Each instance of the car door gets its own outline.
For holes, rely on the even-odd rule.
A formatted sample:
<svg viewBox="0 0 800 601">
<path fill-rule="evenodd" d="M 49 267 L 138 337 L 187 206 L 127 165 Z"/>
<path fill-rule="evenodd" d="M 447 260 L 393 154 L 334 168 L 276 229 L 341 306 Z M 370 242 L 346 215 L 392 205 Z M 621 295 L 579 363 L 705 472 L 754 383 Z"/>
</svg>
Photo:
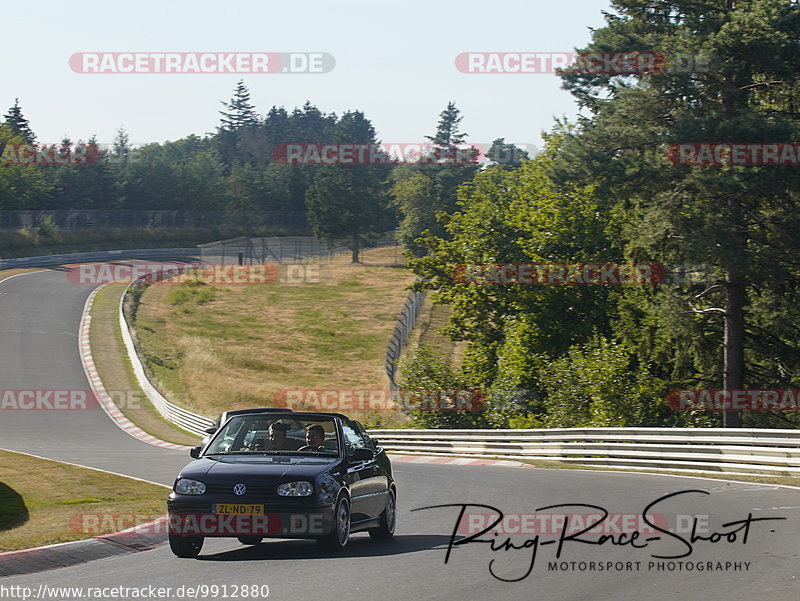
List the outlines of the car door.
<svg viewBox="0 0 800 601">
<path fill-rule="evenodd" d="M 382 474 L 375 460 L 351 463 L 348 469 L 348 473 L 358 477 L 354 479 L 352 504 L 354 522 L 379 516 L 385 507 L 386 479 Z M 352 420 L 342 420 L 342 426 L 348 455 L 352 455 L 352 450 L 359 448 L 374 450 L 368 438 L 362 435 L 360 425 Z M 356 505 L 359 509 L 356 514 Z"/>
</svg>

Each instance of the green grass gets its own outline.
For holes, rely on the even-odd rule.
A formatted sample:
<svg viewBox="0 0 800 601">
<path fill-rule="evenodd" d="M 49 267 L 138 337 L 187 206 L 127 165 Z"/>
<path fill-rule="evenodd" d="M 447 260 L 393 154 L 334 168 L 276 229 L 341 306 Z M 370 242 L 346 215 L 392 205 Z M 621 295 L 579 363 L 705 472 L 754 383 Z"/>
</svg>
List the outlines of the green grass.
<svg viewBox="0 0 800 601">
<path fill-rule="evenodd" d="M 76 526 L 84 514 L 149 516 L 166 514 L 166 498 L 169 493 L 168 488 L 123 477 L 10 452 L 0 451 L 0 552 L 17 550 L 84 539 L 100 534 L 109 534 L 109 530 L 87 533 Z M 92 497 L 84 496 L 87 490 L 94 492 Z"/>
<path fill-rule="evenodd" d="M 173 402 L 206 416 L 219 411 L 256 405 L 271 405 L 275 394 L 281 390 L 302 388 L 386 390 L 388 385 L 383 368 L 385 349 L 413 277 L 407 270 L 336 262 L 322 262 L 323 283 L 238 286 L 154 285 L 144 292 L 135 318 L 140 346 L 161 393 Z M 366 421 L 387 425 L 405 422 L 404 417 L 396 414 Z"/>
</svg>

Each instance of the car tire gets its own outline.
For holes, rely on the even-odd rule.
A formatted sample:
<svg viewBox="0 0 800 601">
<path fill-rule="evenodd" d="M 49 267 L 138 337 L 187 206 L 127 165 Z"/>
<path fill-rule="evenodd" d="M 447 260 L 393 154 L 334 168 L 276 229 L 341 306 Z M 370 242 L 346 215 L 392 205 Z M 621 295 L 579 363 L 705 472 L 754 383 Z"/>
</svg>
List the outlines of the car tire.
<svg viewBox="0 0 800 601">
<path fill-rule="evenodd" d="M 347 497 L 340 497 L 336 505 L 334 513 L 334 526 L 332 532 L 326 536 L 317 539 L 317 542 L 322 546 L 329 549 L 338 550 L 345 548 L 349 542 L 350 534 L 350 505 Z"/>
<path fill-rule="evenodd" d="M 372 528 L 368 530 L 369 534 L 372 539 L 386 539 L 394 536 L 396 524 L 396 497 L 394 489 L 389 489 L 386 498 L 386 507 L 380 517 L 380 525 L 376 528 Z"/>
<path fill-rule="evenodd" d="M 237 538 L 239 542 L 244 545 L 257 545 L 261 543 L 264 537 L 254 536 L 242 536 Z"/>
<path fill-rule="evenodd" d="M 169 534 L 169 542 L 170 548 L 174 555 L 181 558 L 196 558 L 199 554 L 203 546 L 204 541 L 204 537 L 200 536 L 182 536 Z"/>
</svg>

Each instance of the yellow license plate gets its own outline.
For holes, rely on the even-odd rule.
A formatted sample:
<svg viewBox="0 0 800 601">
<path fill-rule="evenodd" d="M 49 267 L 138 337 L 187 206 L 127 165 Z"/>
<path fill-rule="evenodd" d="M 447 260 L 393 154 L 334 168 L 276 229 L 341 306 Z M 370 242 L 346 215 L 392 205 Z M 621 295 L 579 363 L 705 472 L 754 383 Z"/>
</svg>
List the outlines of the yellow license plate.
<svg viewBox="0 0 800 601">
<path fill-rule="evenodd" d="M 217 504 L 215 507 L 215 514 L 238 515 L 264 515 L 265 511 L 264 505 L 254 504 Z"/>
</svg>

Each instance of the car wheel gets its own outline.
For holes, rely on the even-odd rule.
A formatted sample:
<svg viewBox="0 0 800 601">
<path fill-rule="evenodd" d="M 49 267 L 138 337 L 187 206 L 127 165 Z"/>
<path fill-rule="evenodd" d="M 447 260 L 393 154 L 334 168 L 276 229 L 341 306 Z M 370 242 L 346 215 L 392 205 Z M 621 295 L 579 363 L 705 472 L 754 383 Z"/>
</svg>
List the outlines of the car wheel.
<svg viewBox="0 0 800 601">
<path fill-rule="evenodd" d="M 380 517 L 380 525 L 376 528 L 369 529 L 370 536 L 374 539 L 383 539 L 390 538 L 394 535 L 396 523 L 396 504 L 395 491 L 389 488 L 386 498 L 386 507 Z"/>
<path fill-rule="evenodd" d="M 334 514 L 334 527 L 331 533 L 324 537 L 317 539 L 318 543 L 327 548 L 338 550 L 346 547 L 349 541 L 350 533 L 350 507 L 349 502 L 346 497 L 341 497 L 337 503 Z"/>
<path fill-rule="evenodd" d="M 174 555 L 181 558 L 196 558 L 199 554 L 203 546 L 204 541 L 204 537 L 200 536 L 182 536 L 169 534 L 169 545 Z"/>
<path fill-rule="evenodd" d="M 264 537 L 254 536 L 242 536 L 238 538 L 239 542 L 244 545 L 257 545 L 261 543 Z"/>
</svg>

